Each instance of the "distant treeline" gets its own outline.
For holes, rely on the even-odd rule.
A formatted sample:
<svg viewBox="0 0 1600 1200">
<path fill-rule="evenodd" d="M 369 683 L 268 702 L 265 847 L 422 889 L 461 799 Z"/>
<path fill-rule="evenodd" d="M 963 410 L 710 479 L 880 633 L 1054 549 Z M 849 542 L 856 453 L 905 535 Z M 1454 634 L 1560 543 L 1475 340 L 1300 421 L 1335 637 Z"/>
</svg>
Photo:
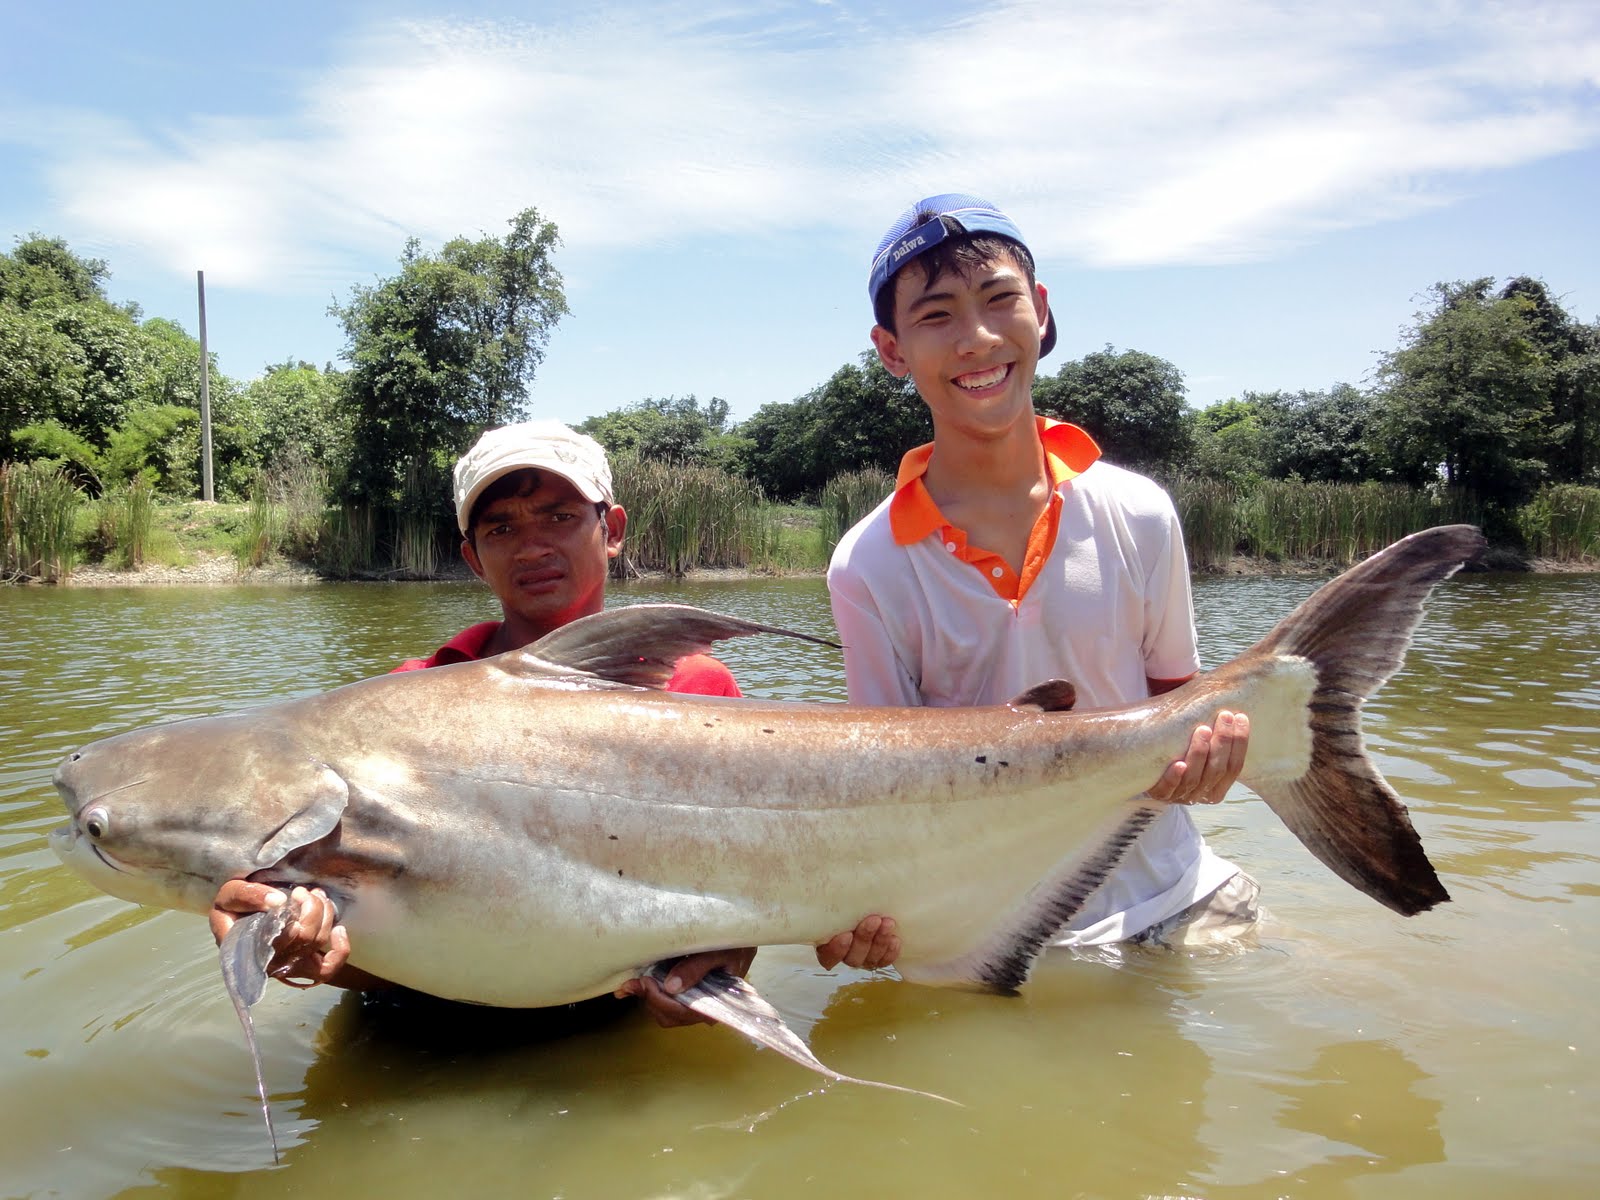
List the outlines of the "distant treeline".
<svg viewBox="0 0 1600 1200">
<path fill-rule="evenodd" d="M 1348 519 L 1313 536 L 1309 519 L 1409 505 L 1430 515 L 1469 513 L 1500 543 L 1528 553 L 1595 555 L 1600 547 L 1583 539 L 1585 491 L 1600 484 L 1600 328 L 1570 316 L 1537 278 L 1438 283 L 1395 349 L 1382 354 L 1372 387 L 1244 394 L 1197 412 L 1187 406 L 1182 371 L 1150 353 L 1105 347 L 1035 380 L 1037 411 L 1088 428 L 1110 460 L 1157 476 L 1179 499 L 1197 562 L 1213 562 L 1225 552 L 1342 557 L 1348 544 L 1367 545 Z M 527 414 L 527 394 L 552 329 L 566 312 L 554 227 L 530 208 L 513 218 L 504 237 L 456 238 L 432 253 L 409 241 L 394 277 L 354 289 L 333 311 L 347 333 L 342 367 L 288 360 L 241 384 L 209 364 L 217 499 L 252 502 L 246 559 L 282 550 L 346 573 L 427 573 L 454 549 L 447 474 L 455 457 L 484 428 Z M 30 234 L 0 257 L 0 462 L 13 463 L 8 504 L 67 485 L 110 511 L 194 499 L 200 490 L 199 345 L 177 325 L 106 298 L 107 263 L 75 254 L 61 239 Z M 837 496 L 871 493 L 909 448 L 932 436 L 926 410 L 912 389 L 865 354 L 806 394 L 732 423 L 727 400 L 651 396 L 583 423 L 612 453 L 622 494 L 632 496 L 634 562 L 665 570 L 774 554 L 782 530 L 738 515 L 764 502 L 823 504 L 830 525 L 855 509 Z M 90 540 L 105 554 L 139 529 L 137 518 L 102 515 Z M 21 509 L 4 514 L 8 570 L 17 571 Z"/>
</svg>

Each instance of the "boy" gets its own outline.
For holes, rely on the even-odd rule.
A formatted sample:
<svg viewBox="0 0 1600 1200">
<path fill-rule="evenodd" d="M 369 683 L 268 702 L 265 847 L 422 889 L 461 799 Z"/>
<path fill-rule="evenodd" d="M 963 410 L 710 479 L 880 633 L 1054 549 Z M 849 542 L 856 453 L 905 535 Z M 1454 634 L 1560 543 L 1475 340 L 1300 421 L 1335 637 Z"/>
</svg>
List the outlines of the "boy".
<svg viewBox="0 0 1600 1200">
<path fill-rule="evenodd" d="M 1170 498 L 1153 482 L 1099 460 L 1099 449 L 1084 430 L 1036 417 L 1031 398 L 1036 365 L 1057 340 L 1046 293 L 1020 231 L 998 208 L 976 197 L 949 193 L 928 198 L 904 212 L 881 241 L 868 279 L 876 323 L 870 337 L 886 370 L 914 381 L 933 418 L 934 442 L 905 454 L 894 494 L 840 540 L 827 576 L 853 704 L 950 705 L 1000 704 L 1052 676 L 1074 682 L 1082 708 L 1119 705 L 1175 688 L 1199 669 L 1185 549 Z M 1256 920 L 1255 882 L 1209 850 L 1180 804 L 1218 801 L 1238 776 L 1248 740 L 1248 718 L 1223 710 L 1212 727 L 1198 726 L 1185 753 L 1148 789 L 1151 798 L 1171 802 L 1053 943 L 1083 947 L 1132 940 L 1170 944 L 1238 934 Z"/>
</svg>

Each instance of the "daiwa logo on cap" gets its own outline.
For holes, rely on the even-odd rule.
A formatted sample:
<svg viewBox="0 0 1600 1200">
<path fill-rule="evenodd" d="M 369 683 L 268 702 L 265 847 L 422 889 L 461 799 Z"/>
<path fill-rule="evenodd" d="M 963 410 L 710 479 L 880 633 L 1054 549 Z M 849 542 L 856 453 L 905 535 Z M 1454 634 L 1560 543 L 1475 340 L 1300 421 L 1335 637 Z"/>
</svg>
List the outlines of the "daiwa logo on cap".
<svg viewBox="0 0 1600 1200">
<path fill-rule="evenodd" d="M 906 256 L 928 248 L 947 237 L 947 231 L 942 222 L 935 220 L 922 227 L 914 235 L 904 238 L 891 252 L 890 262 L 894 267 Z"/>
</svg>

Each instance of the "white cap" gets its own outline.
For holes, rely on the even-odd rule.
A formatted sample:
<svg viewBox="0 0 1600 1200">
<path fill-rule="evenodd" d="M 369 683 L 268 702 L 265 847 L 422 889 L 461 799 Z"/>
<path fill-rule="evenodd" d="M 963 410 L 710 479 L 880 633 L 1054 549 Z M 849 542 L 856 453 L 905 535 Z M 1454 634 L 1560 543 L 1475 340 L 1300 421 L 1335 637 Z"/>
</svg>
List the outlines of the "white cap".
<svg viewBox="0 0 1600 1200">
<path fill-rule="evenodd" d="M 595 440 L 553 420 L 533 420 L 488 430 L 456 464 L 453 473 L 456 514 L 461 532 L 466 535 L 472 507 L 484 490 L 498 478 L 517 470 L 530 469 L 553 472 L 569 480 L 589 502 L 615 504 L 610 470 L 604 448 Z"/>
</svg>

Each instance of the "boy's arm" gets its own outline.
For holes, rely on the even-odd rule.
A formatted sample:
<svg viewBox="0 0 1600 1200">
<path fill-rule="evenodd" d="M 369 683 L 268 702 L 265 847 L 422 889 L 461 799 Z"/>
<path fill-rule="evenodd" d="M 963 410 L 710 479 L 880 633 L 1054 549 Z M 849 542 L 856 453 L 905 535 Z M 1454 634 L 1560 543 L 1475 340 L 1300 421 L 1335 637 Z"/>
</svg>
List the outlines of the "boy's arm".
<svg viewBox="0 0 1600 1200">
<path fill-rule="evenodd" d="M 830 572 L 828 583 L 833 614 L 843 648 L 848 700 L 853 704 L 880 706 L 921 706 L 922 699 L 916 683 L 903 661 L 891 635 L 869 596 L 854 587 L 848 577 L 838 572 Z"/>
</svg>

